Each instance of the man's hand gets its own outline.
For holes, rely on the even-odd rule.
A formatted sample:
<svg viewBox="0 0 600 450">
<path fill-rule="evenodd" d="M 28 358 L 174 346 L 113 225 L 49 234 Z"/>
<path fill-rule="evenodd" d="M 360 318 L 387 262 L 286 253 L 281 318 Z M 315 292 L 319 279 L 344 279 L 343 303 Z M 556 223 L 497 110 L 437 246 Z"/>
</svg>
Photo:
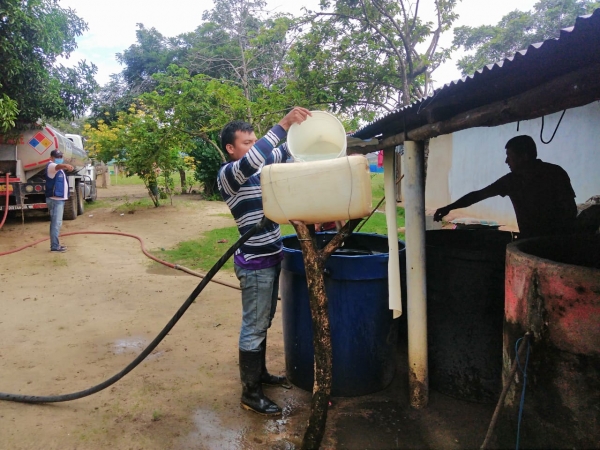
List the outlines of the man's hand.
<svg viewBox="0 0 600 450">
<path fill-rule="evenodd" d="M 300 107 L 294 107 L 278 124 L 287 131 L 293 123 L 301 123 L 307 119 L 308 117 L 312 115 L 308 109 Z"/>
<path fill-rule="evenodd" d="M 447 206 L 437 209 L 434 215 L 434 221 L 438 222 L 442 221 L 442 218 L 449 214 L 452 210 Z"/>
<path fill-rule="evenodd" d="M 63 163 L 61 164 L 57 164 L 56 169 L 59 170 L 67 170 L 65 171 L 70 172 L 74 171 L 74 166 L 73 166 L 69 164 Z"/>
</svg>

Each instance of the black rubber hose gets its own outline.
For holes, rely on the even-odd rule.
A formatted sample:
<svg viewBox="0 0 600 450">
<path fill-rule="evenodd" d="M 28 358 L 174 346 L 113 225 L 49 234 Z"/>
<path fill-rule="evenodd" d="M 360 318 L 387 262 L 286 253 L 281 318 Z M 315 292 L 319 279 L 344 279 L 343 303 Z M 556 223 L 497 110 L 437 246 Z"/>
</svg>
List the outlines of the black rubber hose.
<svg viewBox="0 0 600 450">
<path fill-rule="evenodd" d="M 27 403 L 50 403 L 70 401 L 82 398 L 96 393 L 110 386 L 118 381 L 130 372 L 137 366 L 152 352 L 171 330 L 214 276 L 239 247 L 260 230 L 269 220 L 265 217 L 255 225 L 236 242 L 227 251 L 214 265 L 163 329 L 149 345 L 128 365 L 121 371 L 110 378 L 99 384 L 90 388 L 75 393 L 52 396 L 37 396 L 14 394 L 0 393 L 0 400 Z"/>
</svg>

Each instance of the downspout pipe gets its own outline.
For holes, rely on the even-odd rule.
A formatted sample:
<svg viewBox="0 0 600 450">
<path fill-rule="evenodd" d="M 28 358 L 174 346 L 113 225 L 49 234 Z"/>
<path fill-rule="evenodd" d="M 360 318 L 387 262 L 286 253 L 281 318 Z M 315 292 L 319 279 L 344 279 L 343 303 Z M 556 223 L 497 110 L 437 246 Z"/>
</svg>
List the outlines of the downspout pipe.
<svg viewBox="0 0 600 450">
<path fill-rule="evenodd" d="M 406 141 L 404 145 L 405 195 L 405 213 L 406 229 L 405 233 L 406 247 L 407 296 L 409 398 L 410 405 L 417 410 L 427 406 L 429 397 L 428 376 L 427 317 L 425 234 L 425 191 L 424 168 L 424 141 Z"/>
</svg>

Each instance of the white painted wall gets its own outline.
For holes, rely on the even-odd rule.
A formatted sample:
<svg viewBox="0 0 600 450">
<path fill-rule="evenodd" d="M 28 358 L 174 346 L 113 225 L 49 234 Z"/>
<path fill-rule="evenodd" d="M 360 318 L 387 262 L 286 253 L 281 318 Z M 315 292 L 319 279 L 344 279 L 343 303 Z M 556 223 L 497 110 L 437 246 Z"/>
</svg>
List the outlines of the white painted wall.
<svg viewBox="0 0 600 450">
<path fill-rule="evenodd" d="M 509 172 L 505 159 L 505 144 L 512 137 L 523 134 L 528 134 L 534 138 L 538 151 L 538 157 L 544 161 L 560 165 L 567 171 L 576 194 L 576 202 L 581 203 L 594 195 L 600 195 L 600 102 L 595 102 L 585 106 L 567 110 L 553 141 L 547 145 L 540 142 L 541 118 L 520 123 L 518 132 L 516 123 L 489 128 L 485 127 L 468 129 L 434 139 L 430 143 L 426 193 L 426 208 L 433 209 L 447 205 L 469 192 L 483 188 Z M 452 213 L 454 217 L 467 217 L 493 220 L 510 227 L 516 227 L 516 221 L 511 203 L 508 197 L 496 197 L 479 203 L 463 210 L 458 210 Z M 544 140 L 549 140 L 559 120 L 561 112 L 545 117 Z"/>
</svg>

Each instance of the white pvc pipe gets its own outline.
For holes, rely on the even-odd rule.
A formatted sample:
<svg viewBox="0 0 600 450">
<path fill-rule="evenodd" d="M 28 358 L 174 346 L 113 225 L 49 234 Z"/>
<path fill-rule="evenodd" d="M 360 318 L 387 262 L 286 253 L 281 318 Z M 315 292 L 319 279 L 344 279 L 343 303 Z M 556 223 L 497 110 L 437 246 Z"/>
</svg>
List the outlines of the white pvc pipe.
<svg viewBox="0 0 600 450">
<path fill-rule="evenodd" d="M 393 310 L 393 318 L 401 317 L 402 313 L 401 290 L 398 237 L 397 224 L 396 195 L 396 187 L 394 158 L 395 152 L 391 150 L 384 153 L 384 190 L 386 199 L 385 206 L 389 250 L 388 271 L 388 279 L 389 309 Z"/>
<path fill-rule="evenodd" d="M 428 360 L 427 337 L 426 269 L 425 248 L 425 194 L 424 171 L 424 148 L 422 142 L 409 142 L 404 142 L 404 188 L 406 230 L 405 234 L 406 244 L 407 297 L 408 347 L 409 379 L 410 405 L 415 408 L 424 408 L 428 402 Z"/>
</svg>

